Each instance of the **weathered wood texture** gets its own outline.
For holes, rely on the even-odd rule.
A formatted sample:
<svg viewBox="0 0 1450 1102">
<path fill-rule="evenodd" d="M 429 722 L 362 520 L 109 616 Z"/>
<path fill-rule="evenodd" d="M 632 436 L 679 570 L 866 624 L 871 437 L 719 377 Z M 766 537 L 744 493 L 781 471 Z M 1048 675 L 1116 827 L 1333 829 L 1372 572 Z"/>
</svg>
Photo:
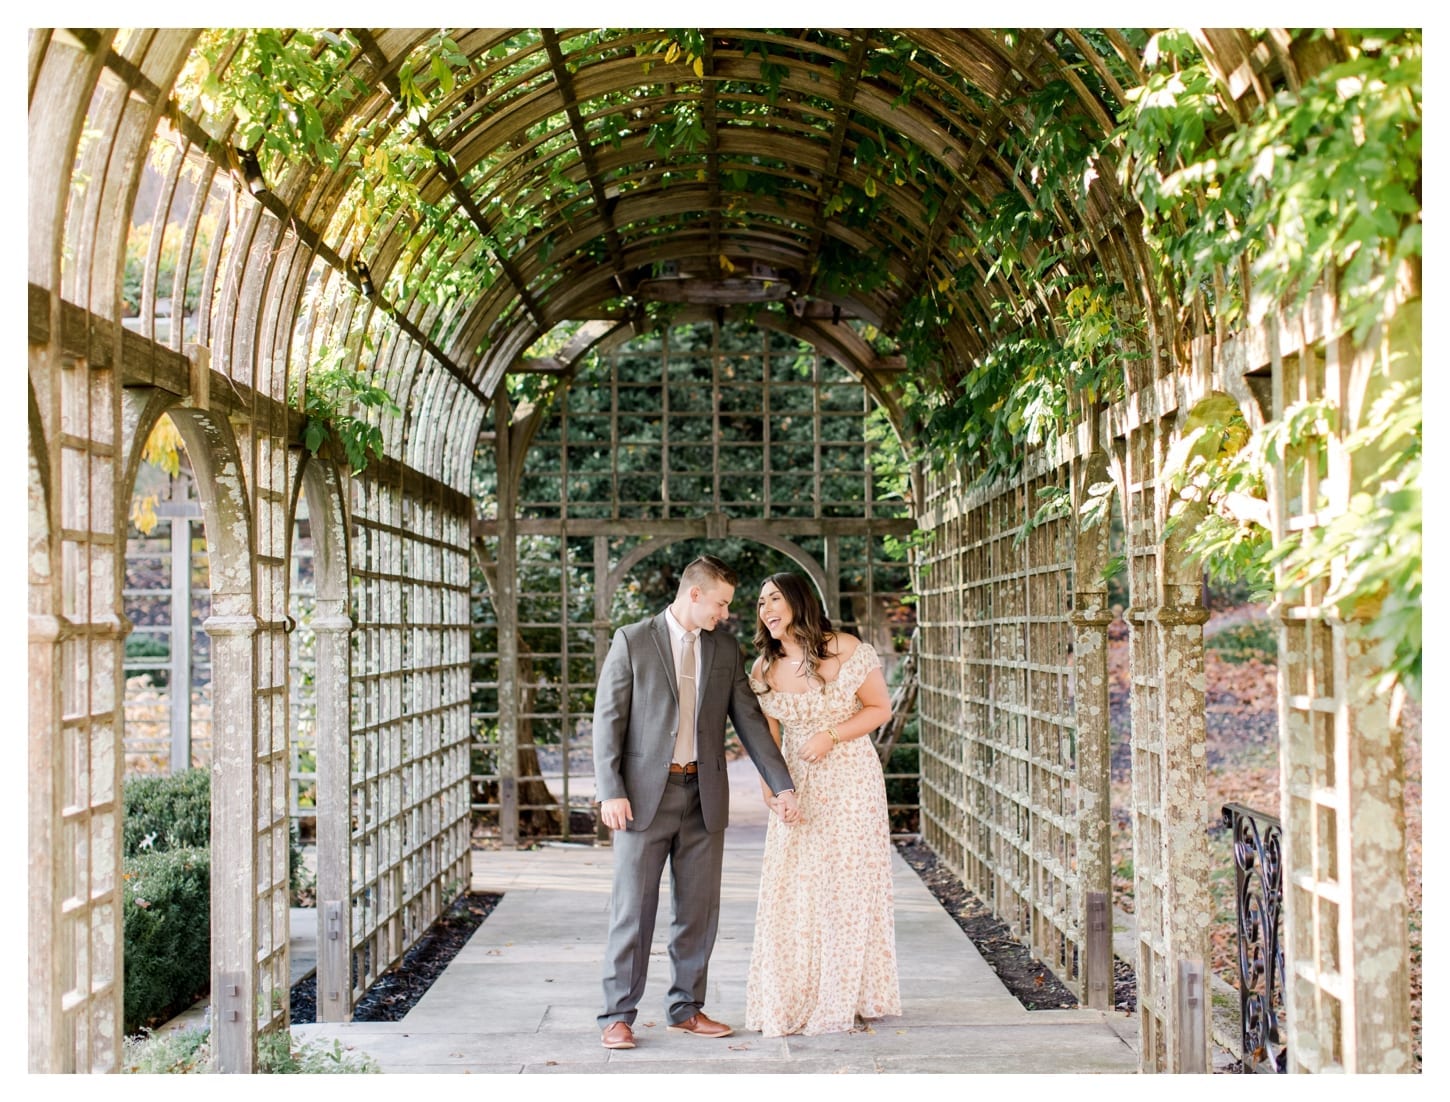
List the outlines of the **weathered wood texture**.
<svg viewBox="0 0 1450 1102">
<path fill-rule="evenodd" d="M 1414 1072 L 1410 1027 L 1403 747 L 1398 698 L 1374 691 L 1379 672 L 1366 641 L 1325 602 L 1325 584 L 1290 592 L 1273 609 L 1279 624 L 1280 782 L 1284 848 L 1285 938 L 1290 1065 L 1299 1071 Z M 1323 522 L 1361 490 L 1365 472 L 1352 469 L 1343 442 L 1368 412 L 1366 386 L 1374 356 L 1396 354 L 1390 378 L 1419 373 L 1419 302 L 1408 304 L 1393 343 L 1372 340 L 1361 350 L 1342 340 L 1292 340 L 1298 325 L 1281 321 L 1268 332 L 1268 350 L 1273 360 L 1273 412 L 1277 415 L 1294 402 L 1330 396 L 1341 410 L 1337 432 L 1292 450 L 1278 467 L 1269 496 L 1276 533 Z M 1305 508 L 1323 493 L 1329 508 L 1317 515 Z"/>
<path fill-rule="evenodd" d="M 916 571 L 919 613 L 922 820 L 925 838 L 1067 985 L 1082 989 L 1086 890 L 1106 890 L 1106 882 L 1084 882 L 1078 856 L 1081 833 L 1090 829 L 1096 839 L 1106 809 L 1099 801 L 1092 823 L 1083 822 L 1079 813 L 1077 715 L 1072 682 L 1074 522 L 1068 514 L 1024 530 L 1046 487 L 1070 491 L 1071 465 L 1010 484 L 968 506 L 959 480 L 933 479 L 926 501 L 935 521 Z"/>
</svg>

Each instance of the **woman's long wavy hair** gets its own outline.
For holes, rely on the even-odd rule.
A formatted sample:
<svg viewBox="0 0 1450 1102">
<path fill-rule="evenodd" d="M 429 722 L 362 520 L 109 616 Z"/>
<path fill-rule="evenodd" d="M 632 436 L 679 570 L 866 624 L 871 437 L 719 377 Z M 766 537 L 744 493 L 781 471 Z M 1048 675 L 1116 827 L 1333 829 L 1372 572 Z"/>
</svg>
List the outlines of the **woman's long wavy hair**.
<svg viewBox="0 0 1450 1102">
<path fill-rule="evenodd" d="M 803 672 L 807 679 L 819 681 L 816 670 L 826 656 L 827 636 L 833 633 L 832 625 L 817 595 L 806 578 L 796 572 L 783 572 L 770 575 L 761 586 L 767 583 L 775 585 L 785 599 L 791 611 L 792 621 L 787 630 L 801 646 L 804 654 Z M 770 633 L 761 619 L 757 608 L 757 623 L 754 638 L 755 648 L 763 656 L 762 681 L 766 678 L 775 662 L 784 658 L 784 648 Z"/>
</svg>

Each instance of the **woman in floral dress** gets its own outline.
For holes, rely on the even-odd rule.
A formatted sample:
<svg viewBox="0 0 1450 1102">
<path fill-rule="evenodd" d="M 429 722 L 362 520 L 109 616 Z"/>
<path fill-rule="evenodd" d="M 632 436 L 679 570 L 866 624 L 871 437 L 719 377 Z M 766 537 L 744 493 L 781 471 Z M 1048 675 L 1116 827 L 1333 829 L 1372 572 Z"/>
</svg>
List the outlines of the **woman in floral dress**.
<svg viewBox="0 0 1450 1102">
<path fill-rule="evenodd" d="M 768 823 L 746 1004 L 746 1028 L 771 1036 L 849 1031 L 862 1020 L 901 1013 L 895 949 L 890 834 L 883 771 L 869 735 L 890 718 L 889 696 L 876 650 L 852 636 L 834 632 L 807 580 L 796 573 L 772 575 L 761 588 L 755 644 L 760 652 L 750 679 L 795 782 L 802 821 L 787 825 L 777 814 L 768 789 L 764 796 L 773 813 Z"/>
</svg>

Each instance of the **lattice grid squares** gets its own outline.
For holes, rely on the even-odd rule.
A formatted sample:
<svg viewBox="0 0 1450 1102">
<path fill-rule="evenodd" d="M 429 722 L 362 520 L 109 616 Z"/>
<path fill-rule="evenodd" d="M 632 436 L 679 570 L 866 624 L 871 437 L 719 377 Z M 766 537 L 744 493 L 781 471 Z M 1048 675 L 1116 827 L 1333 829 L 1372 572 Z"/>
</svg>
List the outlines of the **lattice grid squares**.
<svg viewBox="0 0 1450 1102">
<path fill-rule="evenodd" d="M 1155 480 L 1160 444 L 1156 425 L 1149 423 L 1130 435 L 1127 446 L 1127 489 L 1124 516 L 1130 599 L 1131 754 L 1134 882 L 1133 896 L 1138 938 L 1137 980 L 1142 1042 L 1139 1065 L 1146 1070 L 1166 1068 L 1168 1057 L 1170 979 L 1168 973 L 1164 900 L 1168 872 L 1164 863 L 1165 830 L 1163 813 L 1164 751 L 1162 723 L 1161 628 L 1152 614 L 1159 601 L 1159 530 Z"/>
<path fill-rule="evenodd" d="M 64 1070 L 112 1072 L 119 1062 L 122 1021 L 120 978 L 114 970 L 121 957 L 120 836 L 121 756 L 118 752 L 123 718 L 122 649 L 115 618 L 117 581 L 124 538 L 115 531 L 116 442 L 118 438 L 112 373 L 78 362 L 61 370 L 59 382 L 60 430 L 51 456 L 58 456 L 61 487 L 59 596 L 67 626 L 58 650 L 60 770 L 55 803 L 60 819 L 52 870 L 60 906 L 52 916 L 54 957 L 59 974 L 51 979 L 60 1007 Z"/>
<path fill-rule="evenodd" d="M 354 999 L 396 961 L 468 880 L 467 759 L 468 735 L 468 655 L 467 523 L 436 503 L 417 500 L 394 487 L 374 482 L 355 485 L 353 571 L 358 628 L 354 632 L 352 907 Z"/>
<path fill-rule="evenodd" d="M 253 506 L 256 541 L 253 563 L 259 628 L 255 636 L 254 694 L 256 814 L 255 833 L 255 979 L 257 1025 L 259 1030 L 285 1026 L 290 986 L 288 962 L 290 821 L 289 779 L 290 767 L 290 720 L 287 700 L 289 643 L 286 635 L 289 498 L 288 443 L 284 435 L 259 434 L 251 449 L 256 459 Z"/>
<path fill-rule="evenodd" d="M 936 518 L 930 539 L 918 562 L 922 675 L 921 697 L 923 820 L 927 841 L 1070 984 L 1079 978 L 1081 932 L 1078 928 L 1077 824 L 1075 723 L 1070 692 L 1073 518 L 1060 516 L 1023 533 L 1044 488 L 1063 486 L 1067 467 L 972 499 L 957 484 L 936 479 L 929 489 L 926 516 Z"/>
<path fill-rule="evenodd" d="M 1297 1071 L 1343 1071 L 1355 1021 L 1354 993 L 1343 981 L 1354 939 L 1348 913 L 1350 880 L 1340 862 L 1342 835 L 1346 827 L 1348 778 L 1339 775 L 1351 733 L 1342 727 L 1336 630 L 1323 603 L 1326 586 L 1321 582 L 1288 595 L 1283 604 L 1279 629 L 1282 789 L 1286 879 L 1285 897 L 1289 1057 Z M 1322 499 L 1325 441 L 1313 438 L 1288 450 L 1280 469 L 1279 510 L 1285 532 L 1316 526 Z M 1323 361 L 1311 353 L 1282 359 L 1277 381 L 1283 405 L 1321 398 L 1325 384 Z"/>
</svg>

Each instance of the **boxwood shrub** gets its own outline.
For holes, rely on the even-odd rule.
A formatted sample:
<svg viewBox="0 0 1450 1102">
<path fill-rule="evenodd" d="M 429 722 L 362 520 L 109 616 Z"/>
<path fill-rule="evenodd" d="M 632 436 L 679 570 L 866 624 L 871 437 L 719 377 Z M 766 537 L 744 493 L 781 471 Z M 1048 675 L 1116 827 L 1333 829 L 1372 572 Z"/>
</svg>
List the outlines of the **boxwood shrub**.
<svg viewBox="0 0 1450 1102">
<path fill-rule="evenodd" d="M 129 1033 L 174 1016 L 208 991 L 210 968 L 210 772 L 205 768 L 194 768 L 176 774 L 135 776 L 125 781 L 123 834 L 124 1028 Z M 294 819 L 289 836 L 290 887 L 295 894 L 302 873 L 300 842 Z"/>
<path fill-rule="evenodd" d="M 128 857 L 123 863 L 124 997 L 124 1028 L 128 1033 L 165 1020 L 184 1009 L 208 990 L 210 973 L 209 916 L 210 894 L 210 854 L 206 848 L 186 847 Z"/>
<path fill-rule="evenodd" d="M 127 856 L 180 848 L 208 848 L 210 843 L 210 773 L 204 768 L 193 768 L 176 774 L 135 776 L 127 779 L 124 786 L 123 854 Z"/>
<path fill-rule="evenodd" d="M 193 768 L 175 774 L 133 776 L 124 782 L 123 856 L 181 848 L 210 848 L 210 771 L 204 768 Z M 295 818 L 289 828 L 289 886 L 294 894 L 300 886 L 303 871 L 299 832 Z"/>
</svg>

